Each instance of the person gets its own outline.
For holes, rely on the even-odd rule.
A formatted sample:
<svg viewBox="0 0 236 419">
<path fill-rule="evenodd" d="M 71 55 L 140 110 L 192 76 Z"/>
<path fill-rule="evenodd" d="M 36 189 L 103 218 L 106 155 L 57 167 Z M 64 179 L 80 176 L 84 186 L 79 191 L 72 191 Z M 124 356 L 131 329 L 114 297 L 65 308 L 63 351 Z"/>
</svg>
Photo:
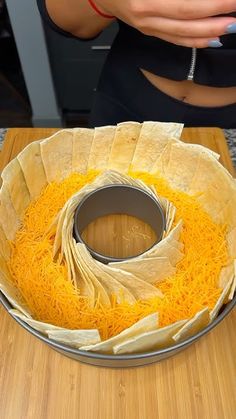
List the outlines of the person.
<svg viewBox="0 0 236 419">
<path fill-rule="evenodd" d="M 217 126 L 223 128 L 236 128 L 236 0 L 212 0 L 208 2 L 203 0 L 78 0 L 37 0 L 41 15 L 53 28 L 66 36 L 73 36 L 82 39 L 90 39 L 95 37 L 115 19 L 119 22 L 119 30 L 105 63 L 97 89 L 91 115 L 91 126 L 107 125 L 129 120 L 137 121 L 152 120 L 167 122 L 181 122 L 188 126 Z"/>
</svg>

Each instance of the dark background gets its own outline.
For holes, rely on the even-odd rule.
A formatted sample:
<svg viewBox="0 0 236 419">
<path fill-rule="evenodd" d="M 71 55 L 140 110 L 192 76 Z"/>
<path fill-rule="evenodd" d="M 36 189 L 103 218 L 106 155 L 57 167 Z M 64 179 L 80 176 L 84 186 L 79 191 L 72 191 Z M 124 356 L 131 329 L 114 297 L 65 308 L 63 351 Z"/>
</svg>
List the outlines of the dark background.
<svg viewBox="0 0 236 419">
<path fill-rule="evenodd" d="M 80 126 L 86 126 L 93 99 L 93 97 L 102 67 L 112 42 L 117 31 L 117 26 L 114 24 L 102 33 L 99 37 L 92 41 L 82 41 L 62 36 L 45 26 L 44 27 L 52 73 L 58 104 L 63 116 L 64 125 L 69 127 Z M 4 0 L 0 0 L 0 127 L 31 126 L 31 109 L 22 71 L 12 30 L 11 25 Z"/>
</svg>

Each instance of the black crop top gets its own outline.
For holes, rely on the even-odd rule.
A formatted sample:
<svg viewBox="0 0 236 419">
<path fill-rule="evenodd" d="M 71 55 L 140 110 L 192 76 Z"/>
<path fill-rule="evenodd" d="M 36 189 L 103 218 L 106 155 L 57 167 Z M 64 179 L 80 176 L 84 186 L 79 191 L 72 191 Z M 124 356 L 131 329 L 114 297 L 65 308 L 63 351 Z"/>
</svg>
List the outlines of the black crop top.
<svg viewBox="0 0 236 419">
<path fill-rule="evenodd" d="M 236 86 L 236 34 L 226 35 L 222 37 L 223 46 L 219 48 L 211 48 L 197 49 L 178 46 L 154 37 L 148 36 L 129 26 L 123 22 L 119 21 L 119 31 L 112 46 L 109 56 L 109 62 L 120 62 L 125 60 L 136 66 L 140 67 L 160 76 L 175 80 L 182 80 L 189 79 L 199 84 L 218 87 L 227 87 Z M 67 37 L 75 37 L 57 26 L 49 17 L 45 4 L 45 0 L 37 0 L 38 5 L 41 15 L 46 23 L 54 30 Z"/>
</svg>

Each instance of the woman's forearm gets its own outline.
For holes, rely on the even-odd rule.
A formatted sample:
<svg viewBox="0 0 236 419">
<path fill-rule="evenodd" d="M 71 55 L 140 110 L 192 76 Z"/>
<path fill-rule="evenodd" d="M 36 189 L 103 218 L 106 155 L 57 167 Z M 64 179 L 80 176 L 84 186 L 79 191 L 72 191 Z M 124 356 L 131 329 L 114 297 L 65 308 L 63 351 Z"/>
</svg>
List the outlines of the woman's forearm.
<svg viewBox="0 0 236 419">
<path fill-rule="evenodd" d="M 112 19 L 105 18 L 96 13 L 90 5 L 88 0 L 45 0 L 47 9 L 50 17 L 54 23 L 64 30 L 71 33 L 76 36 L 83 38 L 87 38 L 94 37 L 111 23 Z"/>
</svg>

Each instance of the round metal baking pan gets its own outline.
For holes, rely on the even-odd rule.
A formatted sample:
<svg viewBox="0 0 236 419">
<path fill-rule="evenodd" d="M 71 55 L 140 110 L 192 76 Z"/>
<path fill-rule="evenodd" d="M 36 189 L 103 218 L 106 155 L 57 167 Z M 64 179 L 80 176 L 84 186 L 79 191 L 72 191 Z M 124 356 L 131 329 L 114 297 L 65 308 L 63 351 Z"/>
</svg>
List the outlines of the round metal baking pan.
<svg viewBox="0 0 236 419">
<path fill-rule="evenodd" d="M 112 262 L 119 262 L 125 259 L 132 259 L 132 257 L 140 256 L 140 254 L 125 258 L 119 258 L 113 257 L 99 253 L 92 248 L 88 246 L 86 242 L 82 239 L 82 232 L 91 222 L 100 217 L 113 214 L 123 214 L 133 216 L 145 222 L 150 226 L 151 226 L 156 235 L 156 239 L 152 246 L 145 251 L 149 250 L 162 239 L 163 233 L 165 229 L 165 218 L 164 213 L 158 201 L 150 194 L 144 190 L 130 185 L 118 184 L 110 184 L 95 190 L 88 194 L 84 198 L 79 204 L 76 209 L 74 217 L 74 223 L 73 234 L 76 241 L 85 244 L 85 245 L 92 256 L 96 259 L 105 264 Z"/>
<path fill-rule="evenodd" d="M 172 356 L 185 349 L 201 337 L 207 333 L 223 320 L 226 315 L 231 311 L 236 304 L 236 294 L 232 301 L 225 305 L 216 319 L 205 328 L 195 335 L 178 344 L 159 350 L 137 354 L 121 355 L 108 355 L 92 352 L 82 351 L 57 342 L 50 339 L 30 326 L 20 319 L 15 317 L 11 314 L 12 317 L 22 326 L 33 335 L 41 340 L 57 351 L 69 357 L 84 363 L 102 367 L 123 368 L 142 366 L 157 362 Z M 1 302 L 8 312 L 12 307 L 4 295 L 0 291 L 0 300 Z"/>
</svg>

